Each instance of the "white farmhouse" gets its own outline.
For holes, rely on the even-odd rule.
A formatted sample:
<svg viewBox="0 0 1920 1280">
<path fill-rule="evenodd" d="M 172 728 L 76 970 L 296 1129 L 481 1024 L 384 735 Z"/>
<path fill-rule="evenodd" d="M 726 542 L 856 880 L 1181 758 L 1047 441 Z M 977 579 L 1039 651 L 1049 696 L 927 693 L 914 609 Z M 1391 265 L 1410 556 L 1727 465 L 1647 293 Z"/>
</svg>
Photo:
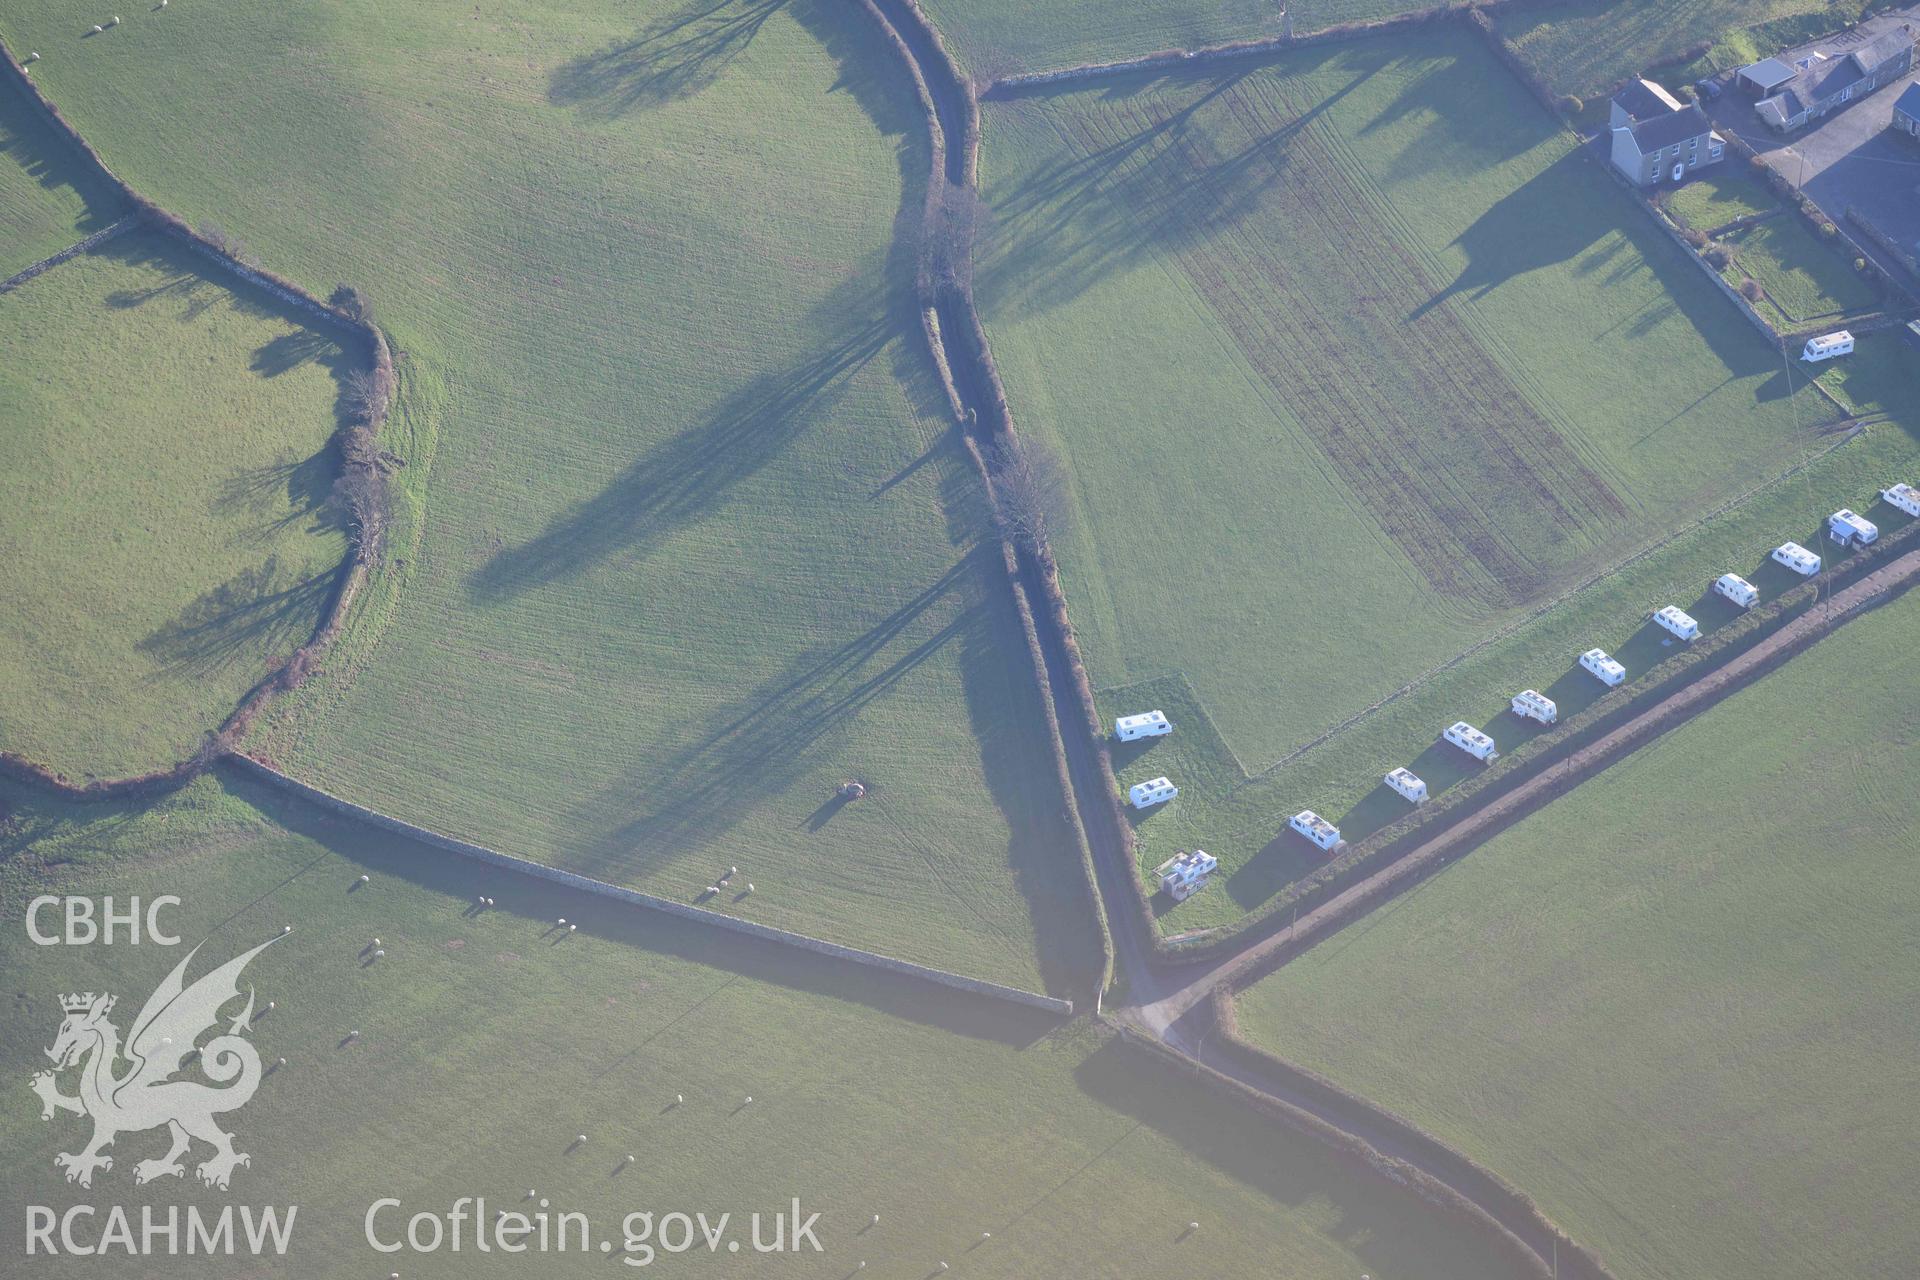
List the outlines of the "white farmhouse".
<svg viewBox="0 0 1920 1280">
<path fill-rule="evenodd" d="M 1339 829 L 1312 810 L 1304 810 L 1289 819 L 1289 827 L 1306 838 L 1322 850 L 1331 852 L 1341 845 L 1342 841 Z"/>
<path fill-rule="evenodd" d="M 1129 787 L 1129 799 L 1134 808 L 1143 810 L 1170 800 L 1178 794 L 1177 789 L 1167 777 L 1162 776 Z"/>
<path fill-rule="evenodd" d="M 1880 491 L 1880 499 L 1909 516 L 1920 518 L 1920 491 L 1905 483 L 1898 483 Z"/>
<path fill-rule="evenodd" d="M 1750 582 L 1740 575 L 1733 573 L 1727 573 L 1720 576 L 1716 581 L 1713 588 L 1716 593 L 1743 609 L 1752 607 L 1759 597 L 1758 589 Z"/>
<path fill-rule="evenodd" d="M 1652 622 L 1682 641 L 1691 641 L 1699 636 L 1699 626 L 1697 620 L 1676 606 L 1669 605 L 1655 612 L 1652 616 Z"/>
<path fill-rule="evenodd" d="M 1424 803 L 1429 796 L 1427 784 L 1420 777 L 1403 767 L 1397 767 L 1387 774 L 1384 779 L 1385 784 L 1403 798 L 1416 805 Z"/>
<path fill-rule="evenodd" d="M 1159 890 L 1168 893 L 1176 902 L 1184 900 L 1207 885 L 1209 877 L 1218 865 L 1216 858 L 1202 849 L 1188 852 L 1183 851 L 1155 868 L 1154 874 Z"/>
<path fill-rule="evenodd" d="M 1115 722 L 1115 734 L 1117 739 L 1124 742 L 1152 736 L 1160 736 L 1170 733 L 1173 727 L 1161 710 L 1153 710 L 1146 713 L 1118 717 Z"/>
<path fill-rule="evenodd" d="M 1802 360 L 1810 362 L 1819 362 L 1852 353 L 1854 349 L 1854 339 L 1850 331 L 1843 330 L 1828 334 L 1810 337 L 1803 348 Z"/>
<path fill-rule="evenodd" d="M 1600 648 L 1594 648 L 1580 655 L 1579 665 L 1609 687 L 1615 687 L 1624 682 L 1626 675 L 1625 667 Z"/>
<path fill-rule="evenodd" d="M 1528 689 L 1514 696 L 1511 702 L 1511 708 L 1514 714 L 1524 719 L 1532 719 L 1544 724 L 1554 724 L 1557 720 L 1557 703 L 1536 690 Z"/>
<path fill-rule="evenodd" d="M 1828 518 L 1828 537 L 1840 546 L 1869 545 L 1878 539 L 1879 531 L 1876 525 L 1849 509 L 1841 509 Z"/>
<path fill-rule="evenodd" d="M 1443 735 L 1444 740 L 1484 763 L 1498 756 L 1494 740 L 1487 734 L 1464 721 L 1459 721 L 1446 729 Z"/>
</svg>

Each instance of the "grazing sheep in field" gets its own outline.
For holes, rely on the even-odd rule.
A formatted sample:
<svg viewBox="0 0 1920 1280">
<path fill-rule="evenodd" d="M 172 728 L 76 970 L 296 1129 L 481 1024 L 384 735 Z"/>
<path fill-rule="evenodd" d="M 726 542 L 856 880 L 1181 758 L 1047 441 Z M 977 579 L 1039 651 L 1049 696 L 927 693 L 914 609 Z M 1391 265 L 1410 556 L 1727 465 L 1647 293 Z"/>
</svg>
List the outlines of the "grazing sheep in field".
<svg viewBox="0 0 1920 1280">
<path fill-rule="evenodd" d="M 39 61 L 41 56 L 38 52 L 30 52 L 27 57 L 27 61 L 30 63 Z"/>
<path fill-rule="evenodd" d="M 104 29 L 100 24 L 95 24 L 91 26 L 91 32 L 95 34 L 102 33 Z"/>
<path fill-rule="evenodd" d="M 376 959 L 384 958 L 386 954 L 383 949 L 376 949 L 373 953 L 373 957 Z"/>
</svg>

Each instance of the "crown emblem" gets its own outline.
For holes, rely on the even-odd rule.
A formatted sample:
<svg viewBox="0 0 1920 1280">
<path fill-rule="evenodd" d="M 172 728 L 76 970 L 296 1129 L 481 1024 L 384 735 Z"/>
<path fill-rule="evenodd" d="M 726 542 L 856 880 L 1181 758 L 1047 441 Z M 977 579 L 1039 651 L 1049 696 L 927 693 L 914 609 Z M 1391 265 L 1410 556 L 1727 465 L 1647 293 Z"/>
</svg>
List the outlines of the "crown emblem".
<svg viewBox="0 0 1920 1280">
<path fill-rule="evenodd" d="M 90 1009 L 96 997 L 96 993 L 90 991 L 83 994 L 78 993 L 63 995 L 60 1000 L 64 1012 L 75 1013 L 85 1012 Z"/>
</svg>

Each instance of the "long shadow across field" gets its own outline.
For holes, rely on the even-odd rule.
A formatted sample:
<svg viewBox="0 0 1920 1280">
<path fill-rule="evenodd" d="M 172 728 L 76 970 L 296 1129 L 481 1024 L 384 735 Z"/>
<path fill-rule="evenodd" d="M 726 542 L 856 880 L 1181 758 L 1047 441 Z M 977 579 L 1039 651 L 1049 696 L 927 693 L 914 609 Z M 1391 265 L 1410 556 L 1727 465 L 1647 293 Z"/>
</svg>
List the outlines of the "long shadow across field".
<svg viewBox="0 0 1920 1280">
<path fill-rule="evenodd" d="M 893 648 L 926 615 L 982 569 L 984 547 L 969 554 L 867 631 L 841 644 L 799 656 L 709 725 L 700 741 L 664 763 L 654 762 L 613 784 L 612 794 L 656 797 L 647 811 L 613 829 L 569 861 L 571 868 L 617 880 L 631 879 L 622 872 L 639 864 L 654 866 L 710 846 L 757 810 L 753 798 L 780 793 L 811 766 L 810 749 L 840 731 L 848 721 L 943 648 L 982 622 L 979 605 L 969 605 L 904 650 Z"/>
<path fill-rule="evenodd" d="M 1219 109 L 1252 77 L 1275 74 L 1255 68 L 1204 74 L 1157 74 L 1132 78 L 1106 90 L 1107 99 L 1132 101 L 1138 113 L 1154 115 L 1150 123 L 1018 186 L 991 208 L 991 252 L 981 272 L 982 294 L 998 308 L 1010 303 L 1040 310 L 1067 303 L 1115 270 L 1207 240 L 1252 215 L 1267 189 L 1287 178 L 1289 147 L 1302 130 L 1391 61 L 1384 54 L 1365 61 L 1351 48 L 1341 55 L 1355 65 L 1352 79 L 1285 122 L 1248 138 L 1234 123 L 1242 114 Z"/>
<path fill-rule="evenodd" d="M 174 619 L 139 641 L 135 647 L 159 661 L 174 674 L 199 678 L 209 676 L 237 662 L 264 659 L 292 650 L 308 638 L 345 573 L 345 564 L 304 577 L 283 569 L 275 556 L 240 573 L 198 597 Z"/>
<path fill-rule="evenodd" d="M 636 460 L 598 495 L 564 513 L 530 541 L 498 552 L 469 578 L 469 592 L 484 603 L 511 597 L 530 588 L 575 574 L 616 553 L 642 550 L 707 513 L 727 490 L 757 473 L 836 403 L 851 376 L 886 345 L 895 330 L 891 318 L 883 316 L 865 323 L 830 348 L 785 373 L 758 377 L 724 400 L 705 420 Z"/>
<path fill-rule="evenodd" d="M 634 38 L 569 61 L 551 72 L 547 97 L 555 105 L 573 108 L 590 118 L 614 119 L 632 112 L 651 109 L 697 94 L 715 82 L 733 60 L 745 52 L 766 22 L 784 7 L 787 0 L 693 0 L 644 27 Z"/>
</svg>

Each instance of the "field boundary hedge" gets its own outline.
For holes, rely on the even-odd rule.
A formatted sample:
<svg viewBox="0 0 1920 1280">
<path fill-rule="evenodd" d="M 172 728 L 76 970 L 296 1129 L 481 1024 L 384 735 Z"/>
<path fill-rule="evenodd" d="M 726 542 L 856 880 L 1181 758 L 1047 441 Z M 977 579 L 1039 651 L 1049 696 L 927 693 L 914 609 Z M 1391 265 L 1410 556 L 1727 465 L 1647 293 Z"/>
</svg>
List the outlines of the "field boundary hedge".
<svg viewBox="0 0 1920 1280">
<path fill-rule="evenodd" d="M 43 786 L 72 799 L 128 798 L 158 794 L 184 786 L 218 759 L 236 752 L 236 743 L 271 698 L 299 686 L 311 674 L 323 653 L 343 628 L 349 610 L 376 558 L 382 531 L 376 518 L 351 541 L 335 586 L 312 633 L 285 661 L 253 686 L 218 727 L 206 734 L 197 750 L 171 767 L 125 778 L 75 783 L 56 771 L 12 752 L 0 752 L 0 774 Z M 57 135 L 77 150 L 108 185 L 119 193 L 134 210 L 116 226 L 142 225 L 174 239 L 220 269 L 362 344 L 373 380 L 376 407 L 362 426 L 372 440 L 383 426 L 395 384 L 392 353 L 384 334 L 370 319 L 323 302 L 297 284 L 266 269 L 242 260 L 124 182 L 41 90 L 0 39 L 0 72 L 43 116 Z M 384 485 L 383 459 L 374 450 L 345 448 L 354 426 L 342 425 L 333 435 L 342 450 L 342 473 L 364 472 Z"/>
<path fill-rule="evenodd" d="M 1208 1002 L 1209 1039 L 1228 1059 L 1257 1075 L 1278 1077 L 1289 1089 L 1314 1100 L 1328 1111 L 1353 1110 L 1363 1114 L 1369 1126 L 1386 1132 L 1393 1140 L 1420 1153 L 1428 1164 L 1451 1169 L 1456 1176 L 1437 1180 L 1498 1225 L 1503 1214 L 1528 1220 L 1533 1230 L 1551 1240 L 1560 1275 L 1568 1280 L 1613 1280 L 1612 1274 L 1596 1254 L 1577 1242 L 1547 1216 L 1537 1203 L 1484 1165 L 1414 1123 L 1327 1078 L 1245 1040 L 1240 1033 L 1233 998 L 1235 990 L 1224 984 L 1213 989 Z M 1462 1181 L 1475 1187 L 1471 1196 L 1459 1188 Z M 1499 1207 L 1501 1215 L 1487 1206 L 1488 1199 Z"/>
<path fill-rule="evenodd" d="M 439 833 L 374 810 L 297 779 L 256 758 L 235 751 L 227 760 L 241 771 L 330 812 L 413 839 L 428 846 L 606 898 L 813 953 L 1068 1017 L 1074 1010 L 1071 1002 L 762 924 L 598 880 Z"/>
<path fill-rule="evenodd" d="M 10 292 L 47 271 L 120 235 L 137 223 L 138 215 L 129 214 L 60 251 L 29 266 L 0 282 L 0 294 Z"/>
<path fill-rule="evenodd" d="M 1129 1024 L 1108 1022 L 1121 1044 L 1196 1081 L 1209 1090 L 1248 1107 L 1288 1129 L 1328 1147 L 1348 1165 L 1400 1187 L 1443 1212 L 1466 1222 L 1493 1247 L 1507 1253 L 1534 1275 L 1545 1280 L 1551 1275 L 1545 1259 L 1482 1205 L 1446 1181 L 1407 1160 L 1383 1152 L 1372 1143 L 1313 1112 L 1227 1074 Z M 1603 1269 L 1588 1273 L 1568 1273 L 1584 1280 L 1612 1280 Z"/>
<path fill-rule="evenodd" d="M 978 106 L 939 35 L 918 8 L 917 0 L 861 0 L 862 7 L 882 30 L 915 86 L 929 132 L 931 159 L 920 244 L 916 246 L 920 287 L 931 296 L 920 307 L 922 334 L 941 387 L 967 453 L 980 478 L 990 508 L 994 505 L 995 486 L 991 465 L 976 436 L 979 416 L 960 389 L 941 316 L 939 278 L 944 274 L 935 263 L 936 239 L 945 216 L 945 191 L 955 171 L 935 92 L 908 39 L 889 14 L 899 14 L 901 22 L 918 23 L 920 38 L 944 65 L 945 90 L 963 122 L 958 174 L 968 189 L 975 183 L 980 135 Z M 1093 986 L 1093 1006 L 1097 1013 L 1115 970 L 1114 944 L 1090 844 L 1081 815 L 1052 694 L 1052 683 L 1030 596 L 1022 580 L 1018 549 L 1001 537 L 1001 562 L 1020 623 L 1042 708 L 1049 750 L 1099 942 L 1100 962 Z M 949 287 L 971 313 L 971 299 L 959 284 L 964 272 Z M 1006 422 L 1004 396 L 998 400 L 1002 423 Z"/>
</svg>

